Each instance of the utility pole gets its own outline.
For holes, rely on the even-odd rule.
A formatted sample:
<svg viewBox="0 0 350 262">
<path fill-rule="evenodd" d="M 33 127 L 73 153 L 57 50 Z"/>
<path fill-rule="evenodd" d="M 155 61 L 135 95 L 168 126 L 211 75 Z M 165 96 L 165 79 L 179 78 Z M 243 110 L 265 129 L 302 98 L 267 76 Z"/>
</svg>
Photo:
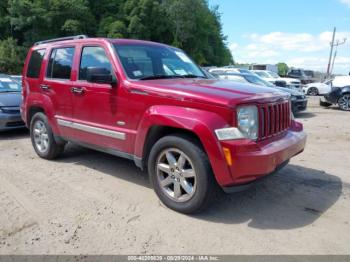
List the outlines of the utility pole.
<svg viewBox="0 0 350 262">
<path fill-rule="evenodd" d="M 347 39 L 345 38 L 344 37 L 343 41 L 339 42 L 341 41 L 339 40 L 338 39 L 334 45 L 336 47 L 335 52 L 333 58 L 332 66 L 331 67 L 330 74 L 331 76 L 334 68 L 334 66 L 335 60 L 337 55 L 338 47 L 339 46 L 345 44 L 345 43 Z"/>
<path fill-rule="evenodd" d="M 330 71 L 330 74 L 331 76 L 334 68 L 334 65 L 337 54 L 337 49 L 336 47 L 335 52 L 333 58 L 333 59 Z"/>
<path fill-rule="evenodd" d="M 336 31 L 336 27 L 334 27 L 332 39 L 332 42 L 330 44 L 331 46 L 329 60 L 327 70 L 327 78 L 331 77 L 330 76 L 330 68 L 332 59 L 333 51 L 335 37 Z"/>
</svg>

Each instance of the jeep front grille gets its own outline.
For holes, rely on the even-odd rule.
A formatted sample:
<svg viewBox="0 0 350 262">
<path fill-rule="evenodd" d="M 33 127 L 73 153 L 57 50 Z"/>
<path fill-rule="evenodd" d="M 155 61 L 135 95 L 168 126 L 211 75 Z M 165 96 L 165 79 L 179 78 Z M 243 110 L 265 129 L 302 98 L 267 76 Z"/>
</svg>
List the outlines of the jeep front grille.
<svg viewBox="0 0 350 262">
<path fill-rule="evenodd" d="M 261 105 L 259 107 L 259 140 L 265 139 L 281 133 L 285 131 L 289 128 L 291 124 L 290 109 L 290 101 L 285 101 L 280 103 L 273 103 Z"/>
</svg>

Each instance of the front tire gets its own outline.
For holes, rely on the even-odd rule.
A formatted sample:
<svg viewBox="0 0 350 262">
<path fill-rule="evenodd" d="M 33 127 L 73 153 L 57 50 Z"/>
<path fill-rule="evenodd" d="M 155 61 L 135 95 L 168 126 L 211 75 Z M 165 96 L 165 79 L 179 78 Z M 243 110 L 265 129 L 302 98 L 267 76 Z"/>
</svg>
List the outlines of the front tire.
<svg viewBox="0 0 350 262">
<path fill-rule="evenodd" d="M 57 143 L 54 138 L 53 133 L 46 116 L 44 113 L 39 112 L 34 115 L 31 120 L 30 125 L 30 131 L 31 141 L 35 151 L 39 157 L 50 160 L 58 157 L 64 150 L 65 143 Z"/>
<path fill-rule="evenodd" d="M 313 87 L 309 88 L 309 89 L 307 94 L 313 96 L 317 96 L 319 93 L 318 89 L 316 87 Z"/>
<path fill-rule="evenodd" d="M 150 154 L 148 161 L 148 170 L 151 183 L 156 193 L 162 202 L 168 207 L 178 212 L 189 214 L 198 213 L 206 207 L 209 201 L 213 198 L 213 194 L 217 185 L 212 172 L 209 160 L 206 154 L 199 143 L 191 137 L 182 135 L 170 135 L 160 139 L 152 148 Z"/>
</svg>

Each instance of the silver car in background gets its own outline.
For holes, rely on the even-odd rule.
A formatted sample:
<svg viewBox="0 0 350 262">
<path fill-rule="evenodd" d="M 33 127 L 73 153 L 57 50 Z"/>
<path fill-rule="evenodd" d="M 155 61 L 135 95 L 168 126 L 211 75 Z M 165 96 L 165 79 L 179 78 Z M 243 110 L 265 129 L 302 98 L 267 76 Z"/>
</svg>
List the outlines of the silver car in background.
<svg viewBox="0 0 350 262">
<path fill-rule="evenodd" d="M 21 86 L 18 82 L 14 81 L 8 76 L 0 75 L 0 131 L 2 131 L 20 128 L 24 128 L 25 125 L 21 118 L 20 111 L 20 105 L 22 100 L 21 95 Z"/>
</svg>

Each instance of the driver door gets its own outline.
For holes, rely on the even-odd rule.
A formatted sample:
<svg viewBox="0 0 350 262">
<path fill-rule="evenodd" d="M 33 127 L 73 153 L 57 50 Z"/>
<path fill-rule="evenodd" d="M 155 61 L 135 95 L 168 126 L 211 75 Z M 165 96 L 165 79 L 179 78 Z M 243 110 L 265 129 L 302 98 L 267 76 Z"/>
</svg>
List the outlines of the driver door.
<svg viewBox="0 0 350 262">
<path fill-rule="evenodd" d="M 74 139 L 80 142 L 104 148 L 108 148 L 122 152 L 130 152 L 128 144 L 129 135 L 125 131 L 127 120 L 126 112 L 127 100 L 127 95 L 123 89 L 117 84 L 112 85 L 108 84 L 87 82 L 87 68 L 102 68 L 109 71 L 114 77 L 115 75 L 111 60 L 103 46 L 94 45 L 92 46 L 81 46 L 80 51 L 80 61 L 77 72 L 77 79 L 72 88 L 74 109 L 73 112 L 73 120 L 76 124 L 74 130 Z"/>
</svg>

